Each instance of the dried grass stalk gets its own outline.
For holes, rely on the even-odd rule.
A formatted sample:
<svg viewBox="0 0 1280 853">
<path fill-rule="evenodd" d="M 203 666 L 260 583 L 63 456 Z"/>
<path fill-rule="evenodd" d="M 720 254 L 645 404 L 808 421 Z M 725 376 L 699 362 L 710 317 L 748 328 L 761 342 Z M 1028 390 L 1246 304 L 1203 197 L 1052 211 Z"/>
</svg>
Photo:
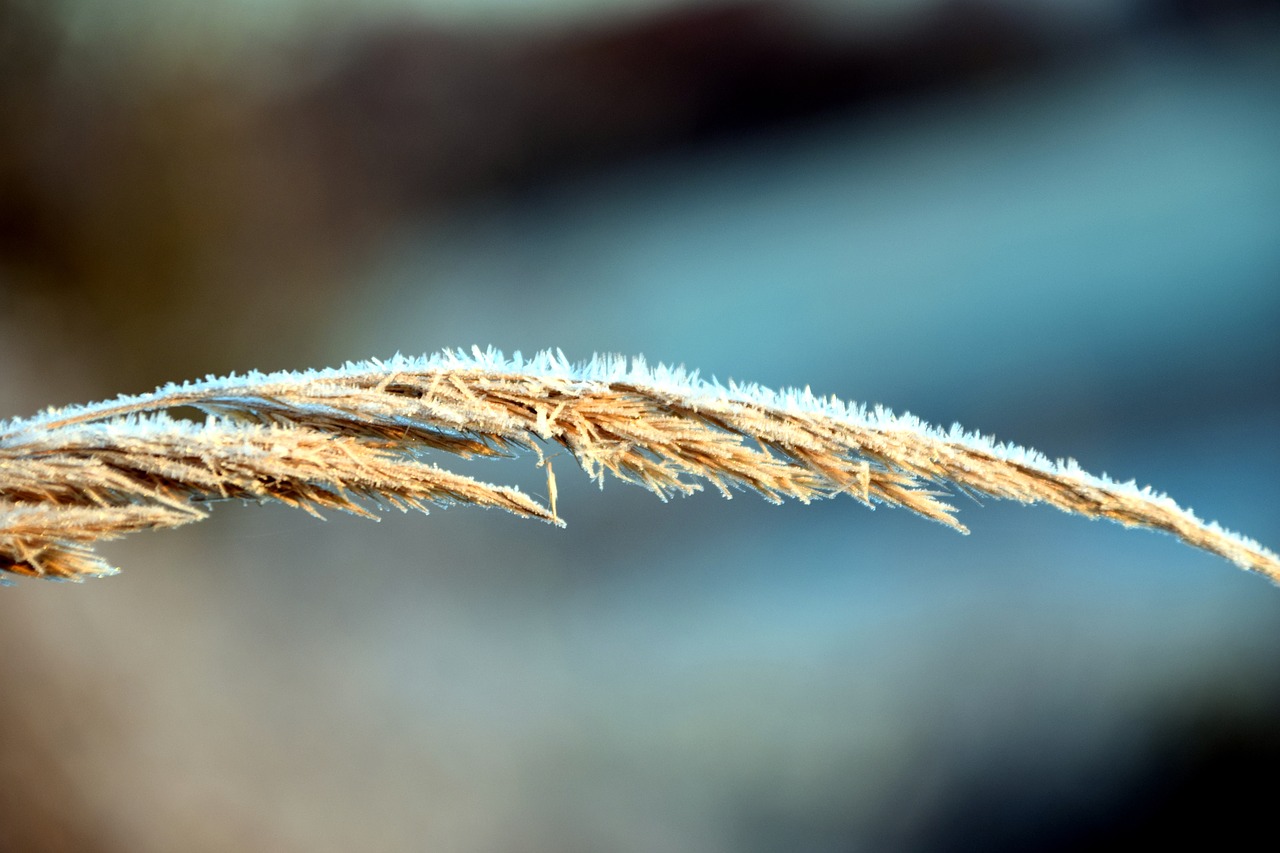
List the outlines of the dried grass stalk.
<svg viewBox="0 0 1280 853">
<path fill-rule="evenodd" d="M 356 363 L 330 370 L 212 378 L 86 406 L 74 406 L 0 424 L 0 570 L 73 579 L 112 570 L 88 549 L 92 542 L 144 528 L 174 526 L 204 517 L 207 502 L 232 498 L 282 501 L 308 510 L 335 508 L 367 515 L 369 503 L 425 510 L 425 503 L 481 505 L 558 523 L 556 513 L 515 489 L 487 484 L 423 463 L 418 457 L 429 450 L 469 457 L 503 455 L 554 441 L 571 452 L 589 475 L 602 482 L 606 473 L 643 485 L 663 497 L 691 493 L 708 481 L 727 496 L 734 487 L 752 489 L 772 501 L 849 495 L 865 503 L 901 506 L 960 530 L 945 490 L 1052 505 L 1068 512 L 1161 530 L 1280 583 L 1280 558 L 1257 543 L 1197 518 L 1163 495 L 1089 474 L 1075 465 L 960 430 L 940 431 L 915 419 L 800 392 L 707 383 L 684 371 L 605 357 L 575 367 L 558 354 L 542 353 L 528 361 L 479 351 Z M 176 421 L 167 414 L 178 407 L 196 407 L 207 414 L 203 425 Z"/>
</svg>

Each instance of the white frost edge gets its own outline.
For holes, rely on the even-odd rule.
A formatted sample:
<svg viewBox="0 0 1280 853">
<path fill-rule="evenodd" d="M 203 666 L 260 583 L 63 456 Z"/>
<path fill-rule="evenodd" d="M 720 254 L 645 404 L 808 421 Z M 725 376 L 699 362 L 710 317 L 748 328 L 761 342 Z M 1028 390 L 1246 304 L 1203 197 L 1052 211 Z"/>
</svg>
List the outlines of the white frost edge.
<svg viewBox="0 0 1280 853">
<path fill-rule="evenodd" d="M 754 404 L 792 414 L 816 414 L 856 426 L 888 431 L 903 431 L 988 454 L 992 457 L 1163 507 L 1246 548 L 1276 559 L 1280 558 L 1257 541 L 1200 518 L 1163 493 L 1130 480 L 1122 482 L 1084 470 L 1074 458 L 1053 460 L 1036 450 L 968 430 L 957 423 L 944 430 L 906 412 L 899 414 L 884 406 L 841 401 L 838 397 L 815 395 L 809 387 L 774 390 L 757 384 L 703 380 L 698 370 L 659 363 L 650 365 L 642 355 L 595 354 L 586 362 L 573 362 L 560 350 L 543 350 L 526 359 L 518 349 L 509 358 L 498 348 L 473 346 L 470 350 L 448 349 L 430 355 L 408 356 L 398 353 L 389 358 L 345 362 L 341 367 L 271 372 L 252 371 L 166 384 L 147 394 L 125 395 L 95 403 L 50 408 L 34 416 L 0 421 L 0 446 L 10 445 L 50 423 L 120 407 L 162 400 L 166 396 L 198 393 L 252 398 L 252 386 L 271 384 L 303 384 L 353 378 L 368 374 L 421 373 L 442 370 L 477 370 L 514 376 L 527 376 L 586 384 L 627 383 L 680 398 L 693 405 L 702 402 Z M 129 420 L 132 427 L 137 427 L 149 417 Z"/>
</svg>

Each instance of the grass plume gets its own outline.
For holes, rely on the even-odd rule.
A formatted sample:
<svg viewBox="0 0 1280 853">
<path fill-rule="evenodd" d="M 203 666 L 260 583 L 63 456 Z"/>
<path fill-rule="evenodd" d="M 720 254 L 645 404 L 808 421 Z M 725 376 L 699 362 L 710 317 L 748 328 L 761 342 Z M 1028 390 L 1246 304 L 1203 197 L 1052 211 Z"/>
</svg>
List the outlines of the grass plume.
<svg viewBox="0 0 1280 853">
<path fill-rule="evenodd" d="M 1160 493 L 1088 474 L 1077 466 L 954 428 L 944 432 L 907 415 L 847 404 L 802 391 L 707 383 L 682 370 L 608 356 L 575 367 L 558 354 L 542 353 L 529 360 L 476 350 L 351 364 L 335 369 L 225 377 L 162 387 L 152 393 L 54 410 L 0 424 L 0 571 L 72 579 L 115 571 L 91 550 L 95 542 L 143 529 L 177 526 L 206 517 L 210 502 L 230 499 L 277 500 L 312 512 L 334 508 L 365 515 L 376 505 L 425 510 L 429 504 L 495 507 L 557 524 L 554 481 L 548 464 L 550 508 L 513 488 L 489 484 L 425 463 L 422 456 L 436 450 L 465 457 L 507 455 L 552 441 L 569 450 L 589 476 L 602 482 L 606 474 L 645 486 L 662 497 L 692 493 L 708 483 L 724 493 L 745 487 L 774 502 L 849 495 L 864 503 L 897 505 L 965 532 L 946 499 L 949 490 L 1028 503 L 1045 503 L 1071 513 L 1164 531 L 1280 583 L 1280 557 L 1257 543 L 1201 520 Z M 192 406 L 206 414 L 203 424 L 174 420 L 170 412 Z"/>
</svg>

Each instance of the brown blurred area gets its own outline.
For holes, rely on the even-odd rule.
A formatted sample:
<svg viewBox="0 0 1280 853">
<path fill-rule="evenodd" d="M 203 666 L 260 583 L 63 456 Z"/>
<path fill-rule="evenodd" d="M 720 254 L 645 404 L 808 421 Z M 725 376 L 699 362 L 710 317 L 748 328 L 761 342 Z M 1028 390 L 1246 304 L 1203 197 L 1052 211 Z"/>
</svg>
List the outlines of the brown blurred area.
<svg viewBox="0 0 1280 853">
<path fill-rule="evenodd" d="M 195 73 L 160 76 L 126 56 L 82 55 L 54 27 L 41 4 L 14 0 L 1 11 L 0 38 L 16 49 L 5 50 L 0 115 L 0 264 L 7 312 L 22 317 L 21 327 L 46 330 L 39 344 L 79 349 L 107 386 L 132 387 L 160 382 L 162 371 L 225 370 L 253 353 L 307 352 L 308 330 L 323 311 L 338 265 L 357 240 L 358 216 L 346 217 L 301 128 L 274 114 L 274 105 L 244 86 Z"/>
<path fill-rule="evenodd" d="M 805 120 L 833 108 L 1011 74 L 1054 57 L 1043 22 L 972 3 L 951 4 L 887 33 L 833 30 L 783 4 L 755 3 L 686 8 L 576 28 L 546 30 L 445 28 L 423 21 L 373 25 L 288 44 L 274 56 L 270 86 L 251 73 L 198 63 L 160 69 L 146 59 L 77 44 L 59 29 L 53 5 L 34 0 L 0 2 L 0 263 L 4 309 L 20 327 L 44 329 L 37 345 L 83 351 L 103 391 L 144 388 L 166 380 L 261 365 L 297 365 L 312 362 L 331 314 L 334 292 L 389 227 L 469 198 L 504 192 L 745 129 Z"/>
<path fill-rule="evenodd" d="M 95 820 L 94 810 L 83 795 L 83 781 L 76 778 L 76 767 L 68 767 L 64 756 L 76 749 L 81 719 L 93 716 L 96 725 L 110 725 L 102 719 L 100 706 L 103 686 L 90 679 L 77 683 L 68 683 L 68 672 L 47 668 L 37 649 L 23 649 L 21 655 L 12 653 L 17 634 L 10 625 L 3 629 L 10 652 L 0 659 L 0 685 L 36 684 L 39 690 L 0 689 L 0 820 L 0 851 L 56 851 L 60 853 L 123 850 L 106 830 L 106 822 Z"/>
</svg>

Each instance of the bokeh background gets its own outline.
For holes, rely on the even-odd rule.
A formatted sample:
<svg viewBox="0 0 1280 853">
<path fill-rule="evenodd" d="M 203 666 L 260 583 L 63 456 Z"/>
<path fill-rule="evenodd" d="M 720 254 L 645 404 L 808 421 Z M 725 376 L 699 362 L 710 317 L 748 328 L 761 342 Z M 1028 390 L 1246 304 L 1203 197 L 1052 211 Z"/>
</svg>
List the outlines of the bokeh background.
<svg viewBox="0 0 1280 853">
<path fill-rule="evenodd" d="M 636 354 L 776 387 L 794 384 L 977 428 L 1157 489 L 1276 548 L 1280 534 L 1280 3 L 1263 0 L 808 0 L 748 2 L 680 0 L 0 0 L 0 417 L 228 370 L 297 368 L 460 345 Z M 79 586 L 23 581 L 0 592 L 0 849 L 27 851 L 916 851 L 1097 849 L 1270 826 L 1280 748 L 1280 590 L 1168 538 L 1025 507 L 961 502 L 970 537 L 887 508 L 873 513 L 846 499 L 807 507 L 704 494 L 667 504 L 617 481 L 600 492 L 558 460 L 563 531 L 476 509 L 321 523 L 285 508 L 224 506 L 207 523 L 103 546 L 124 574 Z M 484 476 L 542 492 L 542 475 L 528 459 L 482 463 Z"/>
</svg>

